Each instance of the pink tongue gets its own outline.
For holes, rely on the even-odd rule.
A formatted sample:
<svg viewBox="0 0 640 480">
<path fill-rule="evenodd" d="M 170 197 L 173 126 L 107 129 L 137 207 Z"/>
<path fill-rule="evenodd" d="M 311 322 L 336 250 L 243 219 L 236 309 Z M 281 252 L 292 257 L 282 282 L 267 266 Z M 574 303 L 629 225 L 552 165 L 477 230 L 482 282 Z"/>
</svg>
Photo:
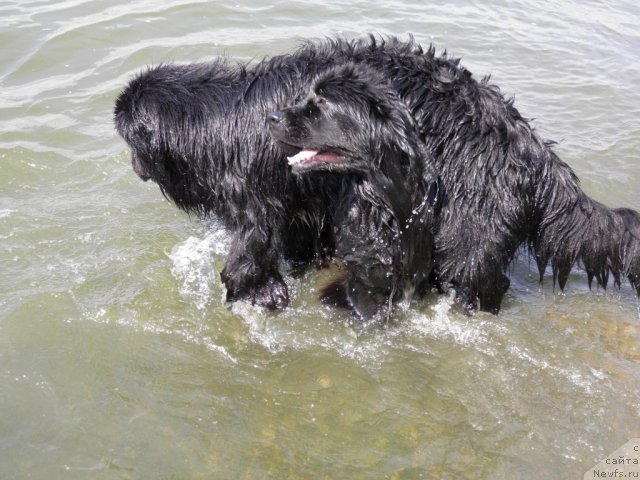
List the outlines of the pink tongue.
<svg viewBox="0 0 640 480">
<path fill-rule="evenodd" d="M 309 159 L 318 154 L 318 150 L 303 150 L 293 156 L 288 157 L 288 161 L 289 165 L 295 165 Z"/>
</svg>

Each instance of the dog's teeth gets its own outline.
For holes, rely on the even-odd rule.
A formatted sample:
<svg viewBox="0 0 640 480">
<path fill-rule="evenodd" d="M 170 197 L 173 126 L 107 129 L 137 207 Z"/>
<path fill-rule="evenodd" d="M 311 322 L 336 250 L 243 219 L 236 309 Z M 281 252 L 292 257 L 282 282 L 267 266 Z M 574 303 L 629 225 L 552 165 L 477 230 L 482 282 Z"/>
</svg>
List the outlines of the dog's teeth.
<svg viewBox="0 0 640 480">
<path fill-rule="evenodd" d="M 303 150 L 295 155 L 287 158 L 289 165 L 295 165 L 309 159 L 319 153 L 315 150 Z"/>
</svg>

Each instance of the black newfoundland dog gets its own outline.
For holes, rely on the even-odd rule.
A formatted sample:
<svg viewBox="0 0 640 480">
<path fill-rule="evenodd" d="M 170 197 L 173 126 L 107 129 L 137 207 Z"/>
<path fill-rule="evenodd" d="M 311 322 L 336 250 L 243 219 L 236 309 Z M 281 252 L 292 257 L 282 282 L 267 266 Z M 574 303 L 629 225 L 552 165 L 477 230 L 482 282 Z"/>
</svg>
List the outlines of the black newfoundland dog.
<svg viewBox="0 0 640 480">
<path fill-rule="evenodd" d="M 115 103 L 116 129 L 131 147 L 133 168 L 142 179 L 154 179 L 165 195 L 186 211 L 220 216 L 234 233 L 233 245 L 222 274 L 229 300 L 242 299 L 276 309 L 289 303 L 287 290 L 278 269 L 281 258 L 305 264 L 332 252 L 335 203 L 349 178 L 329 173 L 294 176 L 284 154 L 269 137 L 264 119 L 267 113 L 297 103 L 308 94 L 313 77 L 333 67 L 348 62 L 363 64 L 380 72 L 410 111 L 446 191 L 439 217 L 433 255 L 433 280 L 441 286 L 453 285 L 470 307 L 497 313 L 509 283 L 506 272 L 519 247 L 526 244 L 537 262 L 541 278 L 550 263 L 554 280 L 563 289 L 573 264 L 582 264 L 591 285 L 594 278 L 605 289 L 611 273 L 617 286 L 625 276 L 640 296 L 640 214 L 628 209 L 611 210 L 584 195 L 572 170 L 555 155 L 549 142 L 543 141 L 500 91 L 485 80 L 478 81 L 454 59 L 435 55 L 433 47 L 424 52 L 417 43 L 391 38 L 384 40 L 331 40 L 306 44 L 288 55 L 274 57 L 245 68 L 221 60 L 199 65 L 163 65 L 150 69 L 133 79 Z"/>
<path fill-rule="evenodd" d="M 345 176 L 351 180 L 334 200 L 337 208 L 333 217 L 337 255 L 346 265 L 346 278 L 337 281 L 326 288 L 323 296 L 326 301 L 348 307 L 362 319 L 370 318 L 399 298 L 410 301 L 415 292 L 424 293 L 432 268 L 433 235 L 440 188 L 429 153 L 419 138 L 418 129 L 407 108 L 384 78 L 375 71 L 362 65 L 347 64 L 322 73 L 312 85 L 309 95 L 296 105 L 268 114 L 267 119 L 271 134 L 283 150 L 292 152 L 287 159 L 295 174 L 315 174 L 325 172 Z"/>
</svg>

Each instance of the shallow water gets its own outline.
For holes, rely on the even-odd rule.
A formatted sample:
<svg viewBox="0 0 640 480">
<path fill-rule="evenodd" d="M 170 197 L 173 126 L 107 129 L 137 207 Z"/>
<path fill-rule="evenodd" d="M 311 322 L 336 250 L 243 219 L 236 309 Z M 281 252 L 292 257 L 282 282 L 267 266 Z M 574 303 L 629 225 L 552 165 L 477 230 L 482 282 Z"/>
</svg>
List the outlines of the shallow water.
<svg viewBox="0 0 640 480">
<path fill-rule="evenodd" d="M 351 326 L 348 316 L 317 304 L 316 292 L 333 272 L 309 272 L 301 278 L 290 278 L 294 307 L 276 315 L 241 304 L 226 310 L 219 275 L 230 240 L 220 226 L 189 218 L 163 199 L 156 186 L 139 182 L 131 170 L 128 150 L 114 131 L 111 118 L 114 99 L 132 75 L 146 65 L 170 61 L 202 61 L 223 54 L 242 61 L 290 50 L 303 38 L 338 34 L 353 36 L 367 32 L 413 34 L 424 46 L 431 42 L 458 57 L 478 78 L 489 73 L 545 137 L 559 141 L 557 151 L 577 172 L 587 193 L 605 204 L 640 209 L 640 8 L 635 1 L 453 2 L 426 6 L 418 2 L 280 2 L 268 7 L 254 0 L 224 4 L 194 1 L 17 1 L 0 3 L 0 375 L 0 479 L 390 478 L 549 479 L 579 478 L 598 461 L 640 433 L 640 317 L 638 304 L 628 285 L 619 290 L 589 292 L 584 274 L 576 270 L 565 293 L 554 292 L 549 279 L 539 288 L 533 266 L 525 258 L 513 265 L 512 288 L 500 315 L 461 316 L 443 296 L 398 312 L 390 326 Z"/>
</svg>

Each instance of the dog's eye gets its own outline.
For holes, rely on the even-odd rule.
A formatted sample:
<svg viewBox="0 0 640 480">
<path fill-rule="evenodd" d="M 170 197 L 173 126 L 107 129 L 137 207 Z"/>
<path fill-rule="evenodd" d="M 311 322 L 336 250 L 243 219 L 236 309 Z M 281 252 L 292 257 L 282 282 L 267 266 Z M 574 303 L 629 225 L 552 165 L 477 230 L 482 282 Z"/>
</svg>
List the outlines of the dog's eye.
<svg viewBox="0 0 640 480">
<path fill-rule="evenodd" d="M 316 101 L 316 105 L 320 106 L 329 104 L 328 103 L 328 101 L 323 97 L 317 97 Z"/>
</svg>

